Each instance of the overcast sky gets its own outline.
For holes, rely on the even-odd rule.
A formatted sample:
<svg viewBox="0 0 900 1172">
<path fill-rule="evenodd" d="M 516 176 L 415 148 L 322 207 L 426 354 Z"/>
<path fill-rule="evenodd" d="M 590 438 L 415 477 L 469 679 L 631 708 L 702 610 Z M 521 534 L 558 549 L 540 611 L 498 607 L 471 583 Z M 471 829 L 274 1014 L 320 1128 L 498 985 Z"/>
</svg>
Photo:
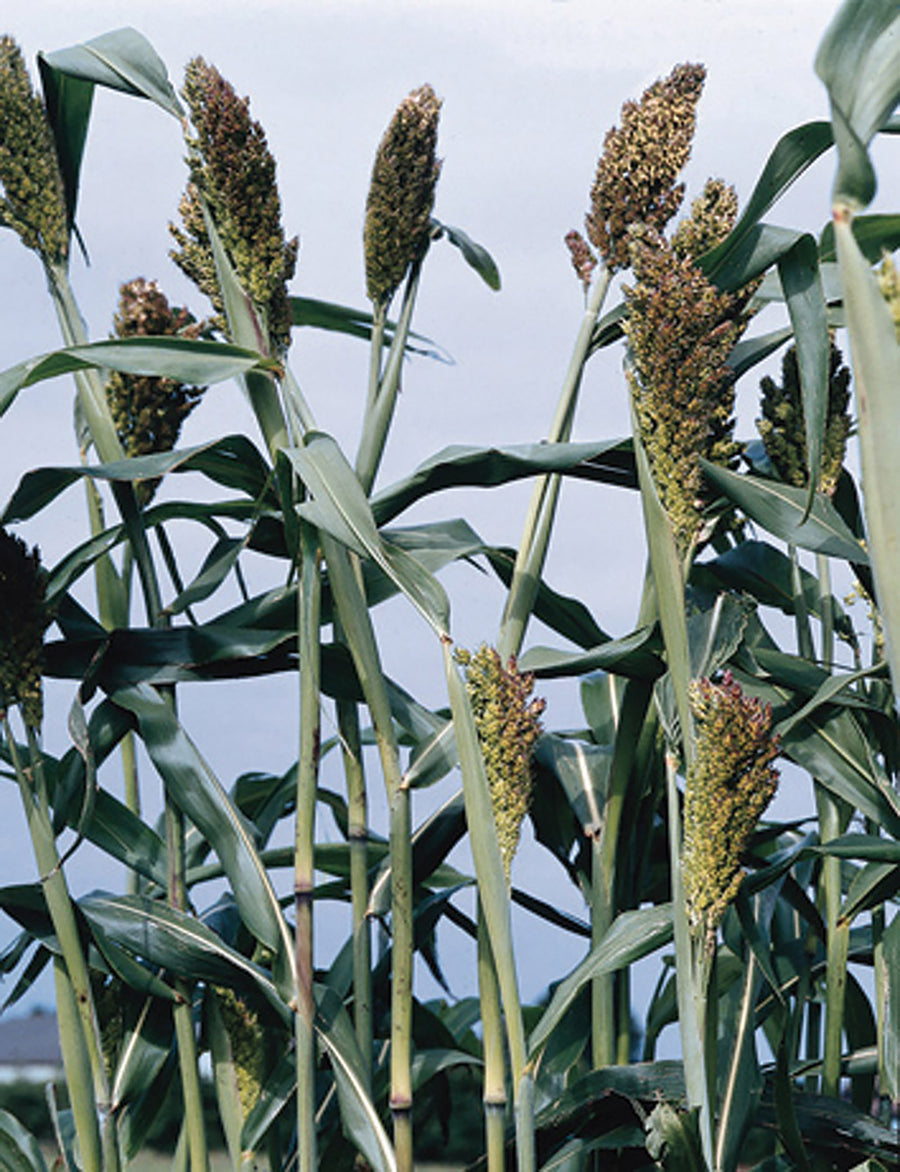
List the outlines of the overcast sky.
<svg viewBox="0 0 900 1172">
<path fill-rule="evenodd" d="M 723 176 L 745 200 L 771 148 L 784 130 L 827 114 L 826 94 L 811 69 L 815 48 L 838 3 L 819 0 L 628 0 L 379 0 L 211 2 L 6 0 L 1 17 L 33 67 L 36 51 L 62 48 L 128 23 L 149 37 L 179 87 L 187 60 L 200 53 L 250 99 L 278 162 L 286 231 L 302 238 L 295 293 L 364 305 L 361 226 L 372 156 L 395 106 L 410 89 L 428 81 L 443 100 L 439 148 L 444 164 L 435 209 L 437 217 L 466 231 L 492 251 L 502 273 L 503 292 L 491 293 L 444 243 L 428 259 L 415 326 L 452 354 L 454 365 L 411 361 L 380 483 L 395 479 L 442 446 L 454 442 L 524 442 L 540 439 L 548 427 L 581 313 L 583 299 L 561 239 L 569 228 L 581 227 L 600 144 L 623 104 L 680 61 L 702 61 L 709 70 L 692 161 L 686 172 L 691 197 L 709 176 Z M 158 278 L 172 299 L 204 314 L 205 304 L 169 261 L 167 230 L 184 184 L 183 147 L 177 123 L 149 104 L 98 90 L 83 172 L 79 222 L 92 259 L 89 270 L 75 258 L 73 280 L 92 338 L 107 336 L 120 282 L 139 275 Z M 583 597 L 605 629 L 624 634 L 633 624 L 644 557 L 635 494 L 594 486 L 567 487 L 548 574 L 555 588 Z M 241 709 L 228 687 L 179 690 L 184 720 L 226 785 L 244 768 L 283 770 L 295 756 L 295 701 L 291 682 L 278 679 L 241 687 Z M 291 361 L 323 429 L 333 432 L 353 454 L 365 384 L 366 346 L 304 333 L 296 338 Z M 4 501 L 27 467 L 74 461 L 70 384 L 62 381 L 27 390 L 0 424 L 0 496 Z M 4 367 L 60 344 L 39 265 L 10 232 L 0 232 L 0 362 Z M 387 669 L 430 704 L 445 702 L 434 640 L 402 604 L 380 616 Z M 514 546 L 518 540 L 529 490 L 519 485 L 497 492 L 430 500 L 406 517 L 410 521 L 464 514 L 486 540 Z M 627 408 L 618 352 L 589 367 L 575 437 L 598 440 L 627 432 Z M 444 577 L 454 608 L 454 635 L 468 646 L 494 638 L 503 594 L 469 567 L 456 567 Z M 833 161 L 826 156 L 768 218 L 818 232 L 827 217 Z M 83 497 L 74 489 L 35 524 L 20 529 L 51 565 L 84 528 Z M 213 388 L 185 431 L 186 444 L 244 429 L 256 435 L 237 389 Z M 32 875 L 16 793 L 0 787 L 0 884 Z M 582 947 L 554 946 L 552 968 L 531 957 L 524 992 L 531 997 Z M 72 869 L 76 890 L 119 881 L 85 853 Z M 57 752 L 66 744 L 62 719 L 72 691 L 54 692 L 45 740 Z M 576 690 L 553 692 L 547 727 L 577 723 Z M 538 887 L 552 878 L 537 855 L 528 854 L 520 883 Z M 756 405 L 750 384 L 741 399 L 742 436 L 749 435 Z M 567 892 L 556 901 L 580 910 Z"/>
</svg>

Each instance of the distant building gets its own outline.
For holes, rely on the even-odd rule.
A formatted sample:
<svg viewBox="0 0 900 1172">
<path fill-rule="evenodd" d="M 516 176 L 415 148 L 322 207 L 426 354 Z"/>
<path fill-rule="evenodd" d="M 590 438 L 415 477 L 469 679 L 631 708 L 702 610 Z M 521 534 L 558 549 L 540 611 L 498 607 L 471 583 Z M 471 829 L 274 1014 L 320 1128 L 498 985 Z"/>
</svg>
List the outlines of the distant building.
<svg viewBox="0 0 900 1172">
<path fill-rule="evenodd" d="M 56 1014 L 52 1012 L 37 1009 L 27 1016 L 0 1018 L 0 1084 L 19 1080 L 42 1083 L 54 1079 L 61 1075 L 62 1065 Z"/>
</svg>

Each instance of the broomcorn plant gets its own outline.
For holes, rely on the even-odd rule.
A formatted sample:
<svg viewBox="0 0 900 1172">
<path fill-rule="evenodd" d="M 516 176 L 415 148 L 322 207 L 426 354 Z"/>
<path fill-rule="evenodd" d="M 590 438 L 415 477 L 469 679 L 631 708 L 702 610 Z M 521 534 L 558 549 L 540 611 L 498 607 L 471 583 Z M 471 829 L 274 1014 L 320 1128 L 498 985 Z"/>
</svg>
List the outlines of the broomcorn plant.
<svg viewBox="0 0 900 1172">
<path fill-rule="evenodd" d="M 109 1082 L 87 963 L 56 843 L 40 736 L 43 714 L 43 637 L 52 617 L 45 600 L 46 583 L 36 549 L 29 553 L 24 543 L 0 526 L 0 722 L 21 795 L 46 905 L 60 951 L 54 963 L 59 1012 L 60 1040 L 70 1091 L 74 1120 L 86 1172 L 112 1172 L 119 1167 L 115 1123 L 110 1111 Z M 22 760 L 11 725 L 9 709 L 17 705 L 27 734 L 28 763 Z"/>
<path fill-rule="evenodd" d="M 282 356 L 290 346 L 291 312 L 286 286 L 295 273 L 299 243 L 296 237 L 286 240 L 281 219 L 281 204 L 276 181 L 276 166 L 260 123 L 250 118 L 248 98 L 238 98 L 233 86 L 199 56 L 187 65 L 183 92 L 194 132 L 188 135 L 189 182 L 180 206 L 183 226 L 170 224 L 170 231 L 178 247 L 171 254 L 174 261 L 207 296 L 219 314 L 222 328 L 229 332 L 214 255 L 202 208 L 207 205 L 239 281 L 265 323 L 267 348 L 273 356 Z"/>
<path fill-rule="evenodd" d="M 512 657 L 504 667 L 497 650 L 484 644 L 473 654 L 461 648 L 455 652 L 456 661 L 464 668 L 467 693 L 484 764 L 502 865 L 509 886 L 513 860 L 518 846 L 522 823 L 531 803 L 533 783 L 531 759 L 541 731 L 541 715 L 546 705 L 542 699 L 529 699 L 533 689 L 533 676 L 519 672 Z M 482 906 L 479 900 L 478 919 L 478 973 L 484 1052 L 484 1101 L 487 1165 L 489 1172 L 497 1172 L 504 1167 L 504 1145 L 506 1097 L 506 1066 L 498 973 Z M 520 1162 L 527 1150 L 520 1133 Z M 515 1087 L 516 1103 L 519 1107 L 520 1087 Z"/>
<path fill-rule="evenodd" d="M 686 779 L 684 799 L 684 843 L 682 863 L 689 921 L 699 947 L 709 952 L 714 946 L 715 932 L 742 879 L 741 856 L 757 824 L 776 791 L 779 774 L 773 763 L 780 750 L 779 737 L 772 732 L 771 706 L 745 695 L 728 671 L 717 684 L 705 678 L 692 683 L 691 700 L 696 726 L 696 753 Z"/>
</svg>

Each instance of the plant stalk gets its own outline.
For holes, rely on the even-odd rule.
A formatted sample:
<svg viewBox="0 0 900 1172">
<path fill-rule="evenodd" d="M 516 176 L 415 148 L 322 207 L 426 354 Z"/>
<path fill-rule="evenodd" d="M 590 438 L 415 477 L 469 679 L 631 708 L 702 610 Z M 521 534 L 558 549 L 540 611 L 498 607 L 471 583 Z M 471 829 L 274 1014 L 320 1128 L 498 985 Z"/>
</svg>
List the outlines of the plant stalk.
<svg viewBox="0 0 900 1172">
<path fill-rule="evenodd" d="M 315 532 L 301 521 L 301 558 L 298 599 L 298 648 L 300 679 L 300 742 L 297 778 L 294 880 L 296 928 L 297 1011 L 295 1015 L 295 1040 L 297 1056 L 297 1104 L 298 1172 L 316 1172 L 315 1084 L 316 1062 L 313 934 L 314 838 L 320 743 L 320 594 L 321 582 Z"/>
<path fill-rule="evenodd" d="M 521 649 L 547 553 L 558 499 L 560 478 L 557 473 L 536 478 L 501 620 L 497 649 L 504 663 L 511 655 L 517 656 Z M 595 325 L 609 288 L 612 273 L 603 265 L 595 280 L 576 339 L 563 383 L 547 441 L 551 443 L 564 441 L 570 438 L 584 368 L 588 358 Z"/>
<path fill-rule="evenodd" d="M 477 963 L 479 995 L 483 1042 L 484 1072 L 483 1101 L 484 1108 L 487 1172 L 503 1172 L 505 1165 L 505 1118 L 507 1102 L 504 1032 L 499 985 L 482 905 L 479 899 L 477 918 Z"/>
</svg>

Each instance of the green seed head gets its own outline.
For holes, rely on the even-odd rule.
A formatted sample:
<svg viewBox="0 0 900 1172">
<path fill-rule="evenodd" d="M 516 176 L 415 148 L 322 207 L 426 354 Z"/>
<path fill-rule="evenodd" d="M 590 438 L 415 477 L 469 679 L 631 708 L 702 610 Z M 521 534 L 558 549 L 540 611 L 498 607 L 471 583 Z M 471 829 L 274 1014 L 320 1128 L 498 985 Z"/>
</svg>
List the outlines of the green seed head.
<svg viewBox="0 0 900 1172">
<path fill-rule="evenodd" d="M 782 363 L 782 382 L 780 386 L 768 375 L 761 380 L 762 399 L 761 404 L 762 418 L 757 420 L 757 426 L 769 458 L 784 483 L 805 487 L 808 481 L 804 418 L 796 348 L 792 345 L 785 353 Z M 830 497 L 835 492 L 843 463 L 850 428 L 849 399 L 850 370 L 843 364 L 840 350 L 832 343 L 830 351 L 827 416 L 818 489 Z"/>
<path fill-rule="evenodd" d="M 890 254 L 885 254 L 878 271 L 879 285 L 883 296 L 889 307 L 894 324 L 898 342 L 900 342 L 900 274 Z"/>
<path fill-rule="evenodd" d="M 112 372 L 106 386 L 107 397 L 120 440 L 127 455 L 133 457 L 170 450 L 175 446 L 184 420 L 197 405 L 206 388 L 186 386 L 171 379 Z M 174 336 L 197 338 L 204 330 L 186 309 L 171 307 L 156 282 L 138 278 L 121 286 L 119 306 L 114 321 L 115 336 L 121 338 L 140 336 Z M 142 505 L 150 502 L 159 481 L 144 481 L 136 487 Z"/>
<path fill-rule="evenodd" d="M 652 229 L 641 228 L 630 233 L 632 266 L 637 283 L 624 291 L 628 314 L 623 327 L 628 340 L 630 361 L 628 376 L 640 431 L 661 500 L 672 525 L 680 551 L 684 554 L 700 532 L 706 499 L 699 457 L 732 467 L 741 448 L 734 440 L 734 379 L 726 360 L 746 323 L 740 316 L 740 300 L 715 288 L 689 256 L 678 256 L 670 245 Z"/>
<path fill-rule="evenodd" d="M 740 856 L 776 789 L 779 775 L 773 763 L 779 752 L 779 737 L 772 732 L 771 707 L 755 698 L 744 696 L 739 685 L 727 671 L 718 684 L 704 678 L 691 684 L 691 705 L 696 723 L 697 744 L 694 761 L 687 774 L 684 803 L 684 846 L 682 864 L 689 919 L 693 929 L 704 938 L 714 932 L 742 879 Z"/>
<path fill-rule="evenodd" d="M 387 305 L 406 274 L 410 264 L 418 258 L 429 237 L 430 221 L 441 164 L 435 157 L 441 102 L 428 84 L 412 91 L 399 105 L 383 137 L 376 153 L 367 200 L 364 228 L 364 248 L 367 295 L 376 307 Z"/>
<path fill-rule="evenodd" d="M 541 732 L 540 717 L 546 704 L 543 699 L 529 699 L 533 689 L 533 676 L 518 672 L 513 657 L 505 668 L 497 651 L 485 644 L 474 655 L 460 648 L 456 654 L 457 661 L 465 667 L 467 686 L 486 769 L 503 863 L 508 880 L 520 837 L 521 825 L 530 806 L 532 791 L 531 760 L 536 742 Z"/>
<path fill-rule="evenodd" d="M 204 222 L 201 200 L 205 200 L 240 282 L 266 324 L 272 354 L 282 355 L 289 347 L 292 314 L 286 286 L 295 273 L 298 249 L 298 238 L 286 241 L 281 221 L 281 204 L 276 182 L 276 165 L 260 123 L 250 118 L 248 98 L 241 99 L 217 70 L 198 57 L 187 66 L 183 93 L 195 132 L 190 142 L 193 149 L 189 161 L 190 181 L 180 207 L 182 227 L 170 224 L 170 231 L 178 246 L 171 254 L 174 260 L 208 297 L 221 315 L 223 308 L 211 247 Z"/>
<path fill-rule="evenodd" d="M 44 632 L 52 619 L 46 601 L 46 585 L 37 548 L 29 554 L 24 543 L 0 526 L 0 706 L 18 703 L 25 725 L 35 729 L 40 729 L 43 715 L 42 677 Z"/>
<path fill-rule="evenodd" d="M 627 102 L 622 109 L 620 127 L 613 127 L 606 136 L 590 195 L 590 208 L 586 220 L 587 236 L 611 270 L 626 268 L 631 260 L 627 233 L 633 225 L 643 224 L 661 232 L 680 207 L 684 192 L 683 184 L 676 185 L 677 176 L 689 158 L 695 127 L 696 109 L 705 79 L 705 69 L 702 65 L 684 64 L 676 67 L 668 77 L 657 81 L 645 91 L 639 102 Z"/>
<path fill-rule="evenodd" d="M 265 1038 L 258 1016 L 234 990 L 216 986 L 215 990 L 226 1032 L 229 1038 L 236 1074 L 238 1093 L 243 1113 L 245 1118 L 256 1104 L 261 1092 L 265 1067 Z"/>
<path fill-rule="evenodd" d="M 3 35 L 0 39 L 0 225 L 12 228 L 20 237 L 23 243 L 48 262 L 61 263 L 67 259 L 69 235 L 64 190 L 52 133 L 41 102 L 33 91 L 19 47 L 11 37 Z"/>
</svg>

